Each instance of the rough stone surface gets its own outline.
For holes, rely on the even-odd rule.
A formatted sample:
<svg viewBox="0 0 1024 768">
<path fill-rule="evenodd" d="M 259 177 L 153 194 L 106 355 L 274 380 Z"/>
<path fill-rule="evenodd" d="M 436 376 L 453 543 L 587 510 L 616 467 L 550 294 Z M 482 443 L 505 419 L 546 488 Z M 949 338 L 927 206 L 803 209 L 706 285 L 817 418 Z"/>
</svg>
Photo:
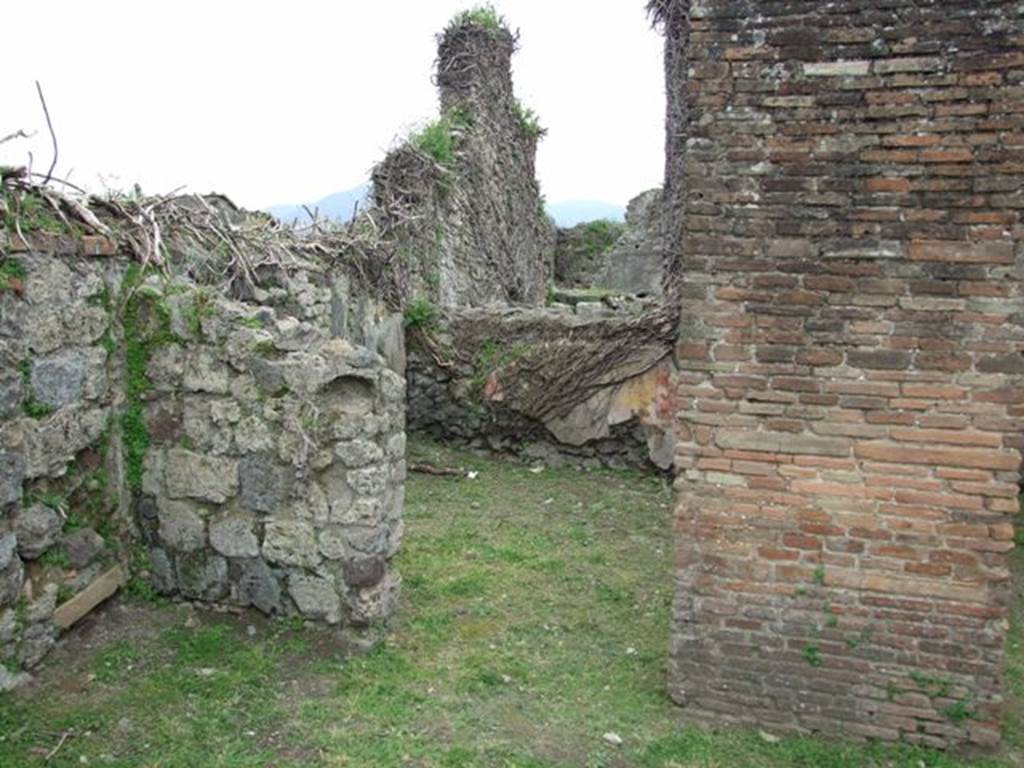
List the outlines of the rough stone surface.
<svg viewBox="0 0 1024 768">
<path fill-rule="evenodd" d="M 34 360 L 31 367 L 30 382 L 32 397 L 37 402 L 55 409 L 63 408 L 78 401 L 82 395 L 84 372 L 84 358 L 78 351 L 66 350 L 59 353 Z"/>
<path fill-rule="evenodd" d="M 0 607 L 11 605 L 15 603 L 21 590 L 24 574 L 22 562 L 17 553 L 17 538 L 13 535 L 0 536 Z"/>
<path fill-rule="evenodd" d="M 206 550 L 193 552 L 181 552 L 176 559 L 177 586 L 184 597 L 200 600 L 215 601 L 224 598 L 228 591 L 228 564 L 225 559 Z"/>
<path fill-rule="evenodd" d="M 0 452 L 0 508 L 20 501 L 22 494 L 22 483 L 25 471 L 25 462 L 22 456 L 14 453 Z"/>
<path fill-rule="evenodd" d="M 166 499 L 161 499 L 158 503 L 159 535 L 162 542 L 172 549 L 184 552 L 192 552 L 203 549 L 207 543 L 205 523 L 203 519 L 198 513 L 196 507 L 190 503 Z"/>
<path fill-rule="evenodd" d="M 1021 466 L 1024 257 L 1018 154 L 1024 123 L 1018 86 L 1024 76 L 1017 4 L 1006 2 L 743 2 L 663 3 L 669 112 L 666 194 L 675 293 L 683 305 L 678 346 L 676 567 L 668 692 L 695 719 L 947 747 L 964 742 L 990 746 L 999 741 L 1009 570 Z"/>
<path fill-rule="evenodd" d="M 338 624 L 341 619 L 341 599 L 335 586 L 331 580 L 318 577 L 299 574 L 294 574 L 289 579 L 288 588 L 289 594 L 296 604 L 301 614 L 311 618 L 321 620 L 329 624 Z"/>
<path fill-rule="evenodd" d="M 454 25 L 439 37 L 437 77 L 442 112 L 449 121 L 459 115 L 471 115 L 473 119 L 451 126 L 455 156 L 441 168 L 417 149 L 406 144 L 392 151 L 373 173 L 374 198 L 380 210 L 387 210 L 389 201 L 400 200 L 405 208 L 414 200 L 413 216 L 385 224 L 403 228 L 401 235 L 416 258 L 408 259 L 410 295 L 427 298 L 438 307 L 481 306 L 494 302 L 537 305 L 544 301 L 555 238 L 554 229 L 545 216 L 534 168 L 539 133 L 520 118 L 521 109 L 513 93 L 511 58 L 516 46 L 514 34 L 505 28 L 493 30 L 474 23 Z"/>
<path fill-rule="evenodd" d="M 62 545 L 72 567 L 81 570 L 92 564 L 105 548 L 105 543 L 103 539 L 94 529 L 86 527 L 71 531 L 62 537 Z"/>
<path fill-rule="evenodd" d="M 191 498 L 218 504 L 223 503 L 237 494 L 239 489 L 238 462 L 232 459 L 225 459 L 182 449 L 172 449 L 166 453 L 164 467 L 166 488 L 169 496 L 176 499 Z"/>
<path fill-rule="evenodd" d="M 253 530 L 252 522 L 243 518 L 231 517 L 210 524 L 210 542 L 212 547 L 223 556 L 230 558 L 254 558 L 259 556 L 260 552 L 259 542 Z"/>
<path fill-rule="evenodd" d="M 671 320 L 666 338 L 659 338 L 657 315 L 587 321 L 579 317 L 546 311 L 490 309 L 448 313 L 445 343 L 464 352 L 453 361 L 437 362 L 436 350 L 426 349 L 421 338 L 411 335 L 408 351 L 408 428 L 476 449 L 559 465 L 664 468 L 674 445 L 671 381 L 674 369 L 670 360 L 675 325 Z M 599 361 L 591 371 L 565 370 L 566 360 L 580 358 Z M 538 389 L 558 400 L 558 407 L 536 410 Z M 474 352 L 473 341 L 502 338 L 500 346 L 492 341 Z M 516 377 L 520 364 L 530 376 Z M 640 327 L 641 344 L 633 334 Z"/>
<path fill-rule="evenodd" d="M 15 531 L 18 542 L 18 551 L 23 560 L 33 560 L 39 557 L 55 543 L 64 523 L 63 517 L 56 511 L 47 506 L 40 504 L 35 504 L 18 512 L 15 521 Z"/>
</svg>

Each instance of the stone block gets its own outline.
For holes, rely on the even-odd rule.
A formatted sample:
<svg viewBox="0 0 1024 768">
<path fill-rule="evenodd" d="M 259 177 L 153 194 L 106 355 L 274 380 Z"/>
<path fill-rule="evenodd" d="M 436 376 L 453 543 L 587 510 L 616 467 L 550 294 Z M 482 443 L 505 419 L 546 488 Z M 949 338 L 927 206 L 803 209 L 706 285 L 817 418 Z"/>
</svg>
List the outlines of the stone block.
<svg viewBox="0 0 1024 768">
<path fill-rule="evenodd" d="M 236 517 L 230 517 L 210 523 L 210 542 L 212 547 L 223 556 L 230 558 L 254 558 L 259 556 L 260 552 L 259 542 L 253 530 L 252 521 L 246 518 Z"/>
<path fill-rule="evenodd" d="M 30 377 L 30 384 L 33 400 L 38 403 L 56 409 L 64 408 L 81 400 L 83 392 L 83 381 L 85 373 L 85 359 L 82 353 L 76 350 L 65 350 L 55 354 L 35 359 L 31 362 Z"/>
<path fill-rule="evenodd" d="M 168 499 L 159 499 L 157 503 L 158 508 L 159 536 L 162 542 L 171 549 L 178 552 L 194 552 L 203 549 L 207 544 L 205 523 L 193 503 Z"/>
<path fill-rule="evenodd" d="M 294 474 L 293 470 L 277 462 L 271 454 L 259 453 L 244 456 L 239 463 L 240 497 L 242 505 L 248 509 L 258 512 L 271 513 L 280 509 L 292 493 L 294 486 Z"/>
<path fill-rule="evenodd" d="M 56 542 L 64 523 L 64 519 L 60 513 L 43 504 L 34 504 L 20 511 L 15 518 L 15 531 L 18 541 L 18 551 L 23 560 L 33 560 L 38 558 Z"/>
<path fill-rule="evenodd" d="M 214 601 L 222 599 L 228 593 L 228 565 L 227 560 L 206 550 L 184 552 L 176 555 L 177 586 L 182 595 L 188 598 L 199 600 Z"/>
<path fill-rule="evenodd" d="M 251 605 L 266 614 L 280 613 L 282 593 L 280 582 L 272 570 L 262 558 L 255 559 L 232 561 L 231 566 L 231 577 L 234 585 L 235 595 L 241 605 Z"/>
<path fill-rule="evenodd" d="M 183 449 L 171 449 L 165 455 L 164 477 L 167 493 L 171 498 L 180 499 L 191 498 L 218 504 L 225 502 L 239 493 L 239 466 L 237 460 L 197 453 Z"/>
<path fill-rule="evenodd" d="M 285 565 L 309 568 L 317 567 L 321 559 L 314 529 L 310 524 L 298 521 L 271 521 L 266 525 L 262 550 L 264 556 L 268 561 Z"/>
<path fill-rule="evenodd" d="M 300 613 L 307 618 L 322 621 L 328 624 L 338 624 L 341 619 L 341 600 L 332 580 L 304 574 L 292 574 L 288 580 L 288 591 Z"/>
</svg>

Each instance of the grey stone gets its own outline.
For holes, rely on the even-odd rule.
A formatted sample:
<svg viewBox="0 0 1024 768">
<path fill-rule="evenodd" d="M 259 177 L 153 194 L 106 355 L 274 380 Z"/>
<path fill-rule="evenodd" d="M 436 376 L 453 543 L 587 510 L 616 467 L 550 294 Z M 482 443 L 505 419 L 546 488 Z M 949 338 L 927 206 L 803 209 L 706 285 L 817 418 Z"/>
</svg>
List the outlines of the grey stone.
<svg viewBox="0 0 1024 768">
<path fill-rule="evenodd" d="M 279 509 L 291 494 L 294 483 L 294 471 L 278 463 L 269 454 L 250 454 L 242 458 L 239 465 L 241 500 L 243 506 L 257 512 L 271 513 Z"/>
<path fill-rule="evenodd" d="M 179 553 L 176 558 L 177 583 L 181 594 L 191 599 L 215 601 L 224 597 L 228 590 L 228 561 L 219 555 L 214 555 L 206 551 Z"/>
<path fill-rule="evenodd" d="M 349 486 L 358 494 L 365 496 L 373 496 L 381 494 L 387 486 L 389 475 L 388 467 L 378 465 L 350 471 L 347 476 Z"/>
<path fill-rule="evenodd" d="M 55 644 L 55 628 L 50 623 L 37 623 L 28 627 L 19 640 L 16 657 L 23 666 L 30 669 L 36 666 L 49 652 Z"/>
<path fill-rule="evenodd" d="M 84 374 L 84 357 L 79 351 L 67 350 L 49 356 L 32 360 L 30 382 L 33 400 L 58 410 L 81 400 Z"/>
<path fill-rule="evenodd" d="M 400 403 L 405 401 L 406 393 L 406 383 L 404 378 L 390 369 L 386 369 L 380 372 L 380 393 L 384 400 L 389 403 Z"/>
<path fill-rule="evenodd" d="M 159 521 L 157 504 L 151 496 L 139 496 L 134 504 L 135 518 L 143 543 L 150 545 L 156 544 L 158 539 Z"/>
<path fill-rule="evenodd" d="M 92 528 L 86 527 L 69 532 L 62 537 L 63 547 L 72 566 L 80 570 L 92 564 L 105 548 L 105 543 L 102 537 Z"/>
<path fill-rule="evenodd" d="M 164 475 L 167 493 L 172 499 L 192 498 L 219 504 L 225 502 L 239 493 L 239 469 L 237 460 L 196 453 L 182 449 L 173 449 L 168 451 L 165 458 Z"/>
<path fill-rule="evenodd" d="M 243 605 L 251 605 L 266 614 L 270 614 L 281 611 L 281 586 L 273 571 L 261 558 L 233 562 L 231 567 L 238 601 Z"/>
<path fill-rule="evenodd" d="M 376 443 L 362 438 L 344 442 L 340 442 L 335 445 L 335 454 L 347 467 L 354 468 L 364 467 L 369 464 L 379 461 L 384 457 L 384 452 Z"/>
<path fill-rule="evenodd" d="M 329 560 L 342 560 L 348 553 L 347 539 L 344 529 L 338 528 L 330 527 L 322 530 L 318 533 L 319 550 L 324 557 Z"/>
<path fill-rule="evenodd" d="M 177 589 L 177 581 L 172 560 L 165 550 L 158 548 L 151 548 L 149 552 L 150 566 L 150 574 L 153 587 L 162 594 L 173 594 Z"/>
<path fill-rule="evenodd" d="M 23 396 L 22 391 L 22 379 L 18 376 L 11 376 L 0 379 L 0 419 L 12 418 L 20 414 L 22 407 Z"/>
<path fill-rule="evenodd" d="M 377 584 L 372 587 L 354 590 L 349 600 L 352 622 L 357 625 L 367 625 L 387 619 L 394 613 L 400 594 L 401 579 L 397 573 L 391 571 Z"/>
<path fill-rule="evenodd" d="M 22 672 L 11 672 L 0 662 L 0 693 L 7 693 L 15 690 L 31 682 L 32 678 L 28 673 Z"/>
<path fill-rule="evenodd" d="M 161 498 L 158 502 L 159 534 L 160 539 L 173 550 L 184 552 L 193 552 L 204 548 L 206 544 L 205 524 L 191 503 Z"/>
<path fill-rule="evenodd" d="M 845 457 L 850 455 L 851 443 L 849 439 L 817 437 L 780 432 L 761 432 L 736 428 L 724 428 L 718 430 L 715 436 L 715 442 L 720 448 L 777 453 L 822 455 L 827 456 Z"/>
<path fill-rule="evenodd" d="M 15 531 L 18 541 L 18 550 L 21 557 L 26 560 L 33 560 L 38 558 L 54 544 L 63 526 L 64 520 L 58 512 L 42 504 L 35 504 L 19 512 L 15 520 Z"/>
<path fill-rule="evenodd" d="M 305 617 L 323 621 L 329 624 L 336 624 L 340 622 L 341 616 L 341 601 L 332 581 L 320 577 L 298 574 L 293 574 L 288 581 L 288 591 L 300 613 Z"/>
<path fill-rule="evenodd" d="M 22 487 L 26 466 L 24 458 L 21 454 L 0 452 L 0 508 L 20 501 L 22 496 Z"/>
<path fill-rule="evenodd" d="M 13 609 L 0 609 L 0 648 L 13 640 L 18 630 L 18 626 L 17 611 Z"/>
<path fill-rule="evenodd" d="M 343 572 L 346 583 L 350 586 L 358 588 L 365 588 L 375 586 L 383 579 L 387 569 L 385 559 L 379 556 L 353 558 L 343 562 Z"/>
<path fill-rule="evenodd" d="M 21 559 L 14 550 L 16 546 L 16 538 L 12 536 L 0 538 L 0 561 L 7 560 L 7 566 L 0 568 L 0 606 L 10 605 L 16 602 L 21 591 L 24 579 L 24 571 Z M 4 554 L 9 552 L 9 556 Z"/>
<path fill-rule="evenodd" d="M 911 357 L 909 352 L 890 350 L 852 350 L 847 353 L 847 361 L 850 366 L 869 369 L 893 370 L 909 368 Z"/>
<path fill-rule="evenodd" d="M 227 394 L 229 387 L 229 376 L 227 366 L 219 361 L 207 350 L 200 350 L 190 355 L 187 359 L 184 366 L 184 387 L 190 391 L 218 394 Z"/>
<path fill-rule="evenodd" d="M 266 525 L 262 552 L 268 561 L 294 566 L 312 568 L 318 565 L 320 561 L 319 551 L 313 527 L 307 523 L 296 521 L 272 521 Z"/>
<path fill-rule="evenodd" d="M 68 464 L 82 450 L 94 444 L 104 431 L 108 422 L 109 409 L 97 407 L 93 408 L 80 405 L 70 405 L 41 421 L 25 420 L 31 424 L 24 434 L 25 477 L 58 476 L 65 472 Z"/>
<path fill-rule="evenodd" d="M 5 535 L 0 535 L 0 573 L 7 570 L 20 561 L 17 554 L 18 544 L 16 536 L 10 533 Z"/>
<path fill-rule="evenodd" d="M 252 529 L 252 522 L 246 518 L 236 517 L 230 517 L 210 524 L 210 542 L 212 547 L 223 556 L 230 558 L 251 558 L 258 557 L 260 552 L 258 540 Z"/>
<path fill-rule="evenodd" d="M 47 621 L 51 618 L 57 606 L 58 586 L 53 583 L 44 585 L 43 594 L 38 597 L 29 604 L 26 617 L 29 624 L 34 624 Z"/>
</svg>

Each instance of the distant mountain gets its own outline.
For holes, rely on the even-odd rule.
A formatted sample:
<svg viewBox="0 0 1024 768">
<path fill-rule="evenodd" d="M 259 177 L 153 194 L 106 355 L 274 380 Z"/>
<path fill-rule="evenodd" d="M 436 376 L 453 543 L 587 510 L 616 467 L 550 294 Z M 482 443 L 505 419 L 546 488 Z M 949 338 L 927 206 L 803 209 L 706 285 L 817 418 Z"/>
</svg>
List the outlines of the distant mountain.
<svg viewBox="0 0 1024 768">
<path fill-rule="evenodd" d="M 319 218 L 346 221 L 351 220 L 356 204 L 362 209 L 366 207 L 366 201 L 370 193 L 369 183 L 351 189 L 331 194 L 318 201 L 306 205 L 309 210 L 316 212 Z M 277 205 L 266 209 L 269 213 L 282 222 L 303 224 L 309 222 L 310 218 L 305 209 L 300 205 Z"/>
<path fill-rule="evenodd" d="M 546 210 L 559 227 L 572 227 L 579 223 L 601 219 L 608 219 L 618 221 L 624 220 L 625 212 L 625 206 L 601 201 L 577 200 L 573 201 L 563 201 L 547 205 Z"/>
<path fill-rule="evenodd" d="M 601 201 L 576 200 L 556 202 L 546 206 L 546 210 L 559 227 L 570 227 L 580 223 L 599 219 L 624 220 L 625 206 Z M 350 220 L 357 203 L 361 209 L 366 207 L 371 188 L 368 183 L 354 188 L 329 195 L 316 202 L 306 204 L 310 211 L 316 211 L 319 218 L 346 221 Z M 308 223 L 311 219 L 302 205 L 277 205 L 266 209 L 269 213 L 284 223 Z"/>
</svg>

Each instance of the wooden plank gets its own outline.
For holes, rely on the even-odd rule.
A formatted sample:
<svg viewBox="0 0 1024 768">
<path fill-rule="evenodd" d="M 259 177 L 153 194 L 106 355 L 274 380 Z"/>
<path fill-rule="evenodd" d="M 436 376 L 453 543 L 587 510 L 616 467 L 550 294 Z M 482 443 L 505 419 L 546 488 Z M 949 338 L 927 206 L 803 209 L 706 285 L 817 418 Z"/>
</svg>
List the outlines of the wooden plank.
<svg viewBox="0 0 1024 768">
<path fill-rule="evenodd" d="M 53 615 L 53 622 L 62 629 L 68 629 L 104 601 L 116 593 L 118 589 L 126 583 L 126 575 L 122 567 L 118 564 L 101 575 L 82 591 L 58 607 Z"/>
</svg>

